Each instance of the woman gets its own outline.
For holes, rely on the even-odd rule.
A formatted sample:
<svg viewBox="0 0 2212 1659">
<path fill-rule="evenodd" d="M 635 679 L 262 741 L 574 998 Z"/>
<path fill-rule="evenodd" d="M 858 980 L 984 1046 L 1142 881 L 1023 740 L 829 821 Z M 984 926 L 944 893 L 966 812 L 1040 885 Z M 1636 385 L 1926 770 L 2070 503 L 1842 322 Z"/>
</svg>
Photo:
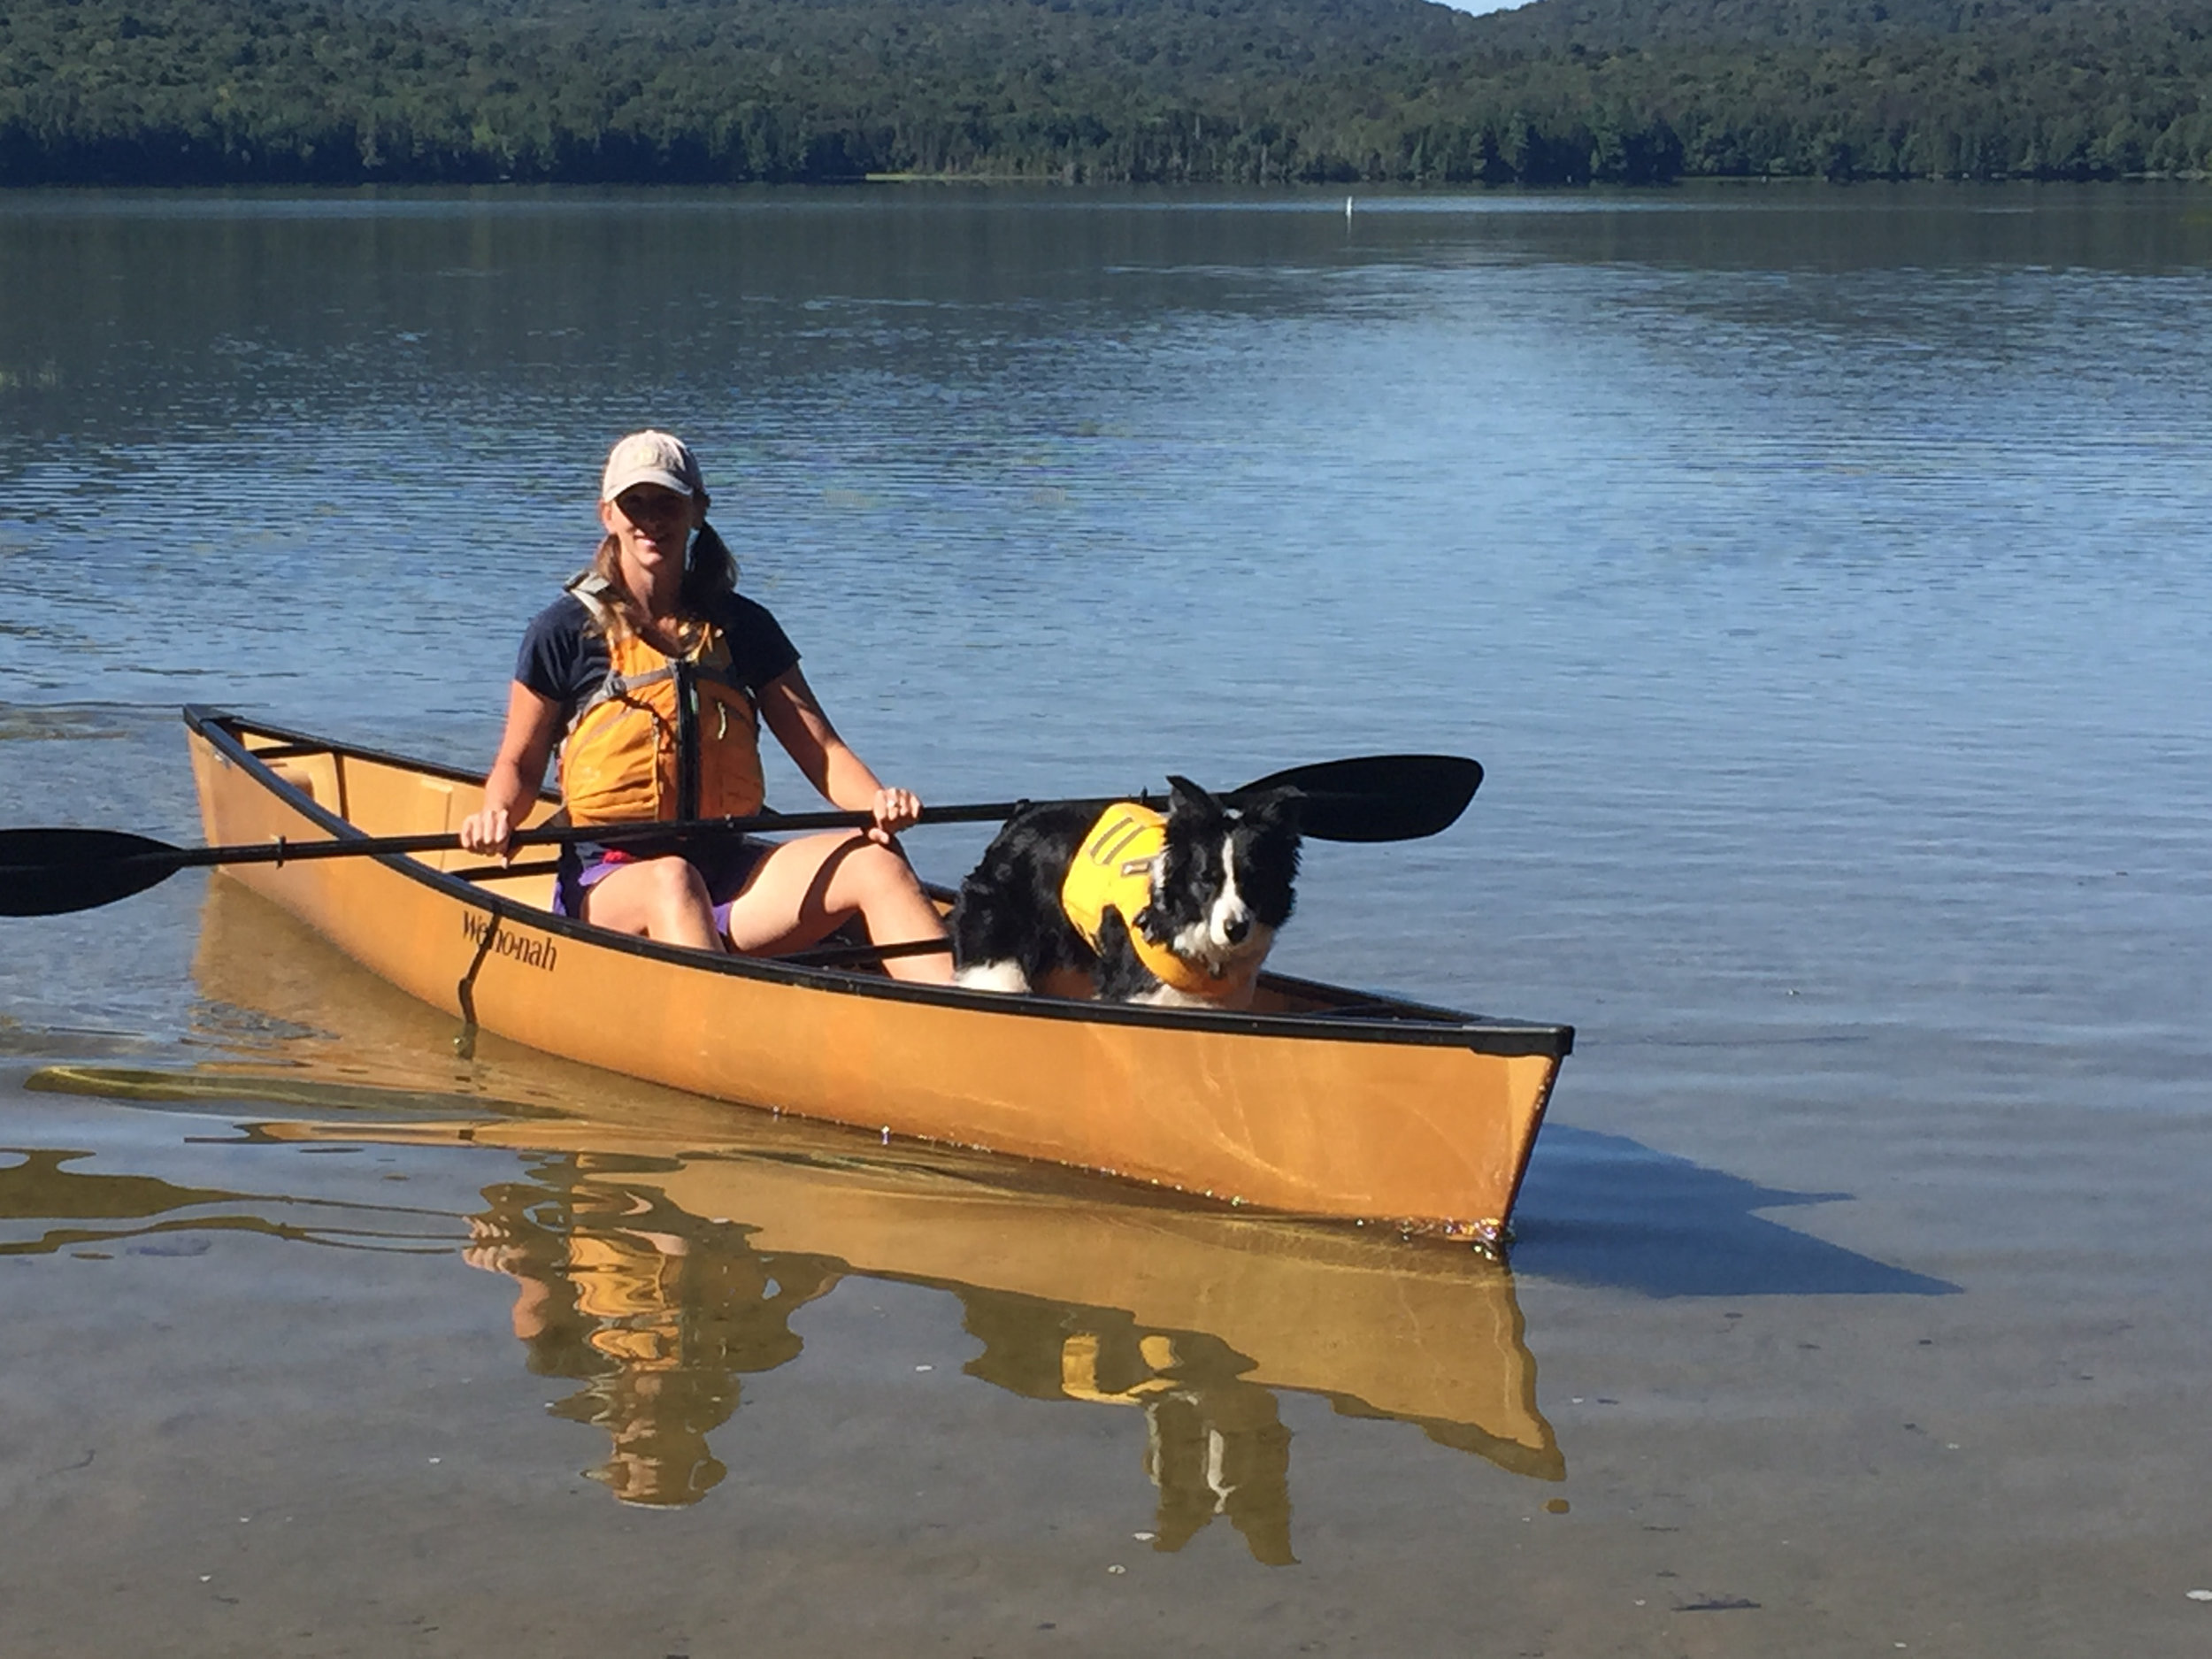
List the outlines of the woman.
<svg viewBox="0 0 2212 1659">
<path fill-rule="evenodd" d="M 766 609 L 734 593 L 735 564 L 705 518 L 710 500 L 695 456 L 679 438 L 645 430 L 615 445 L 603 475 L 599 513 L 606 533 L 592 566 L 530 624 L 518 662 L 503 737 L 479 810 L 461 824 L 459 843 L 469 851 L 503 856 L 515 823 L 535 800 L 554 744 L 560 743 L 560 783 L 571 821 L 584 825 L 756 814 L 763 804 L 757 727 L 764 720 L 811 783 L 835 806 L 872 813 L 874 825 L 863 833 L 828 833 L 777 843 L 737 839 L 583 849 L 557 880 L 555 909 L 606 928 L 688 947 L 772 955 L 814 944 L 856 915 L 879 946 L 944 939 L 942 922 L 891 840 L 922 811 L 913 793 L 886 787 L 836 733 L 798 669 L 798 654 Z M 888 956 L 887 970 L 909 980 L 945 983 L 952 974 L 949 951 Z"/>
</svg>

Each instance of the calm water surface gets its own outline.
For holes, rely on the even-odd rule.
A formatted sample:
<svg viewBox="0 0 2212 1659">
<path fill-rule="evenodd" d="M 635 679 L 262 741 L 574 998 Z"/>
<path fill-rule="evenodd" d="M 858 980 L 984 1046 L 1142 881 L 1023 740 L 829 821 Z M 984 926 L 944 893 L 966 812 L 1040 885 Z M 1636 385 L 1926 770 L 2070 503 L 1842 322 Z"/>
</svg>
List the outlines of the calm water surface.
<svg viewBox="0 0 2212 1659">
<path fill-rule="evenodd" d="M 498 1047 L 457 1059 L 443 1019 L 380 987 L 229 883 L 184 877 L 110 910 L 0 928 L 0 1500 L 14 1651 L 833 1652 L 890 1642 L 967 1653 L 1329 1651 L 1619 1653 L 2200 1653 L 2212 1636 L 2208 1263 L 2212 606 L 2212 190 L 2174 188 L 1378 199 L 970 194 L 0 196 L 0 818 L 197 836 L 175 705 L 204 701 L 465 764 L 488 757 L 519 626 L 591 549 L 596 465 L 612 435 L 649 421 L 695 440 L 749 590 L 778 611 L 837 721 L 879 770 L 941 803 L 1241 779 L 1333 755 L 1413 748 L 1477 754 L 1490 778 L 1463 824 L 1432 842 L 1312 849 L 1283 966 L 1580 1029 L 1525 1189 L 1511 1271 L 1460 1255 L 1157 1206 L 1106 1185 L 757 1119 Z M 979 837 L 917 835 L 926 873 L 956 878 Z"/>
</svg>

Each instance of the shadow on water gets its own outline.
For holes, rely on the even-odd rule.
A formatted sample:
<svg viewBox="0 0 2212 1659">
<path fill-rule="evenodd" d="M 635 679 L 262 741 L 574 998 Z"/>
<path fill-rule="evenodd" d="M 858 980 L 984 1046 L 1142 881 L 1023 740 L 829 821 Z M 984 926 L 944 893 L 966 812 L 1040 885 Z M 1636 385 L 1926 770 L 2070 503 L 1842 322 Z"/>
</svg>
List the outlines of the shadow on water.
<svg viewBox="0 0 2212 1659">
<path fill-rule="evenodd" d="M 1613 1136 L 1554 1123 L 1543 1129 L 1516 1212 L 1515 1266 L 1530 1276 L 1633 1291 L 1652 1296 L 1950 1294 L 1959 1286 L 1875 1260 L 1767 1219 L 1758 1211 L 1845 1200 L 1850 1194 L 1799 1193 L 1772 1188 Z"/>
<path fill-rule="evenodd" d="M 234 883 L 211 882 L 195 976 L 234 1057 L 183 1070 L 96 1063 L 49 1065 L 25 1080 L 32 1091 L 184 1107 L 231 1119 L 242 1143 L 313 1152 L 373 1143 L 423 1161 L 503 1151 L 515 1164 L 467 1214 L 188 1186 L 103 1168 L 97 1155 L 41 1147 L 0 1152 L 0 1255 L 147 1254 L 145 1236 L 243 1229 L 282 1240 L 447 1253 L 514 1283 L 511 1325 L 528 1371 L 578 1384 L 552 1411 L 603 1432 L 607 1451 L 589 1472 L 626 1502 L 678 1507 L 707 1498 L 728 1474 L 710 1442 L 739 1407 L 742 1378 L 806 1362 L 802 1311 L 852 1276 L 946 1293 L 977 1346 L 965 1373 L 1025 1400 L 1125 1412 L 1141 1429 L 1141 1471 L 1157 1493 L 1154 1548 L 1172 1552 L 1220 1517 L 1260 1563 L 1292 1563 L 1292 1432 L 1281 1417 L 1286 1395 L 1317 1397 L 1343 1417 L 1397 1422 L 1520 1478 L 1562 1480 L 1566 1464 L 1536 1398 L 1536 1372 L 1510 1271 L 1462 1248 L 1184 1205 L 1070 1172 L 811 1126 L 630 1082 L 489 1041 L 457 1059 L 449 1019 L 394 992 Z"/>
</svg>

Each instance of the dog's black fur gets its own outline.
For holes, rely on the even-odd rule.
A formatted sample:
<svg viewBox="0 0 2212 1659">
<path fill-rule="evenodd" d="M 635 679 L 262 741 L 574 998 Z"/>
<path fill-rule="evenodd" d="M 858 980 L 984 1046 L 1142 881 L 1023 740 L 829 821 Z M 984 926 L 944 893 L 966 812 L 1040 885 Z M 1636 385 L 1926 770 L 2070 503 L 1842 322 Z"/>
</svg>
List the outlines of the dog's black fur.
<svg viewBox="0 0 2212 1659">
<path fill-rule="evenodd" d="M 1276 791 L 1233 812 L 1187 780 L 1171 777 L 1164 850 L 1151 879 L 1151 902 L 1131 918 L 1108 909 L 1094 951 L 1070 923 L 1060 902 L 1062 881 L 1098 815 L 1086 807 L 1048 806 L 1026 809 L 1008 821 L 964 882 L 951 920 L 960 982 L 979 989 L 1041 990 L 1073 974 L 1088 978 L 1093 994 L 1107 1001 L 1192 1002 L 1166 986 L 1144 965 L 1129 940 L 1131 926 L 1193 964 L 1234 979 L 1263 956 L 1292 912 L 1301 848 L 1295 790 Z"/>
</svg>

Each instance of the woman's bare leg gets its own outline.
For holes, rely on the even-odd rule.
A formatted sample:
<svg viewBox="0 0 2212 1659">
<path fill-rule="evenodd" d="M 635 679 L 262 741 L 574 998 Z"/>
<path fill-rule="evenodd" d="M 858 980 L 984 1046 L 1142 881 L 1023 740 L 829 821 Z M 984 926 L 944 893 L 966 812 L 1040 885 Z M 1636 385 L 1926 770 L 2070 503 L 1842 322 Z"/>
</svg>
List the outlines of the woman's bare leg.
<svg viewBox="0 0 2212 1659">
<path fill-rule="evenodd" d="M 695 866 L 680 856 L 666 856 L 621 864 L 585 891 L 581 919 L 593 925 L 677 945 L 718 951 L 725 948 L 714 918 L 714 908 L 706 883 Z"/>
<path fill-rule="evenodd" d="M 773 955 L 817 944 L 851 916 L 860 916 L 872 944 L 889 945 L 947 938 L 943 921 L 904 861 L 894 849 L 856 835 L 830 833 L 776 844 L 761 858 L 729 909 L 728 936 L 732 948 L 744 954 Z M 883 964 L 894 977 L 921 983 L 949 983 L 953 971 L 949 950 L 887 958 Z"/>
</svg>

